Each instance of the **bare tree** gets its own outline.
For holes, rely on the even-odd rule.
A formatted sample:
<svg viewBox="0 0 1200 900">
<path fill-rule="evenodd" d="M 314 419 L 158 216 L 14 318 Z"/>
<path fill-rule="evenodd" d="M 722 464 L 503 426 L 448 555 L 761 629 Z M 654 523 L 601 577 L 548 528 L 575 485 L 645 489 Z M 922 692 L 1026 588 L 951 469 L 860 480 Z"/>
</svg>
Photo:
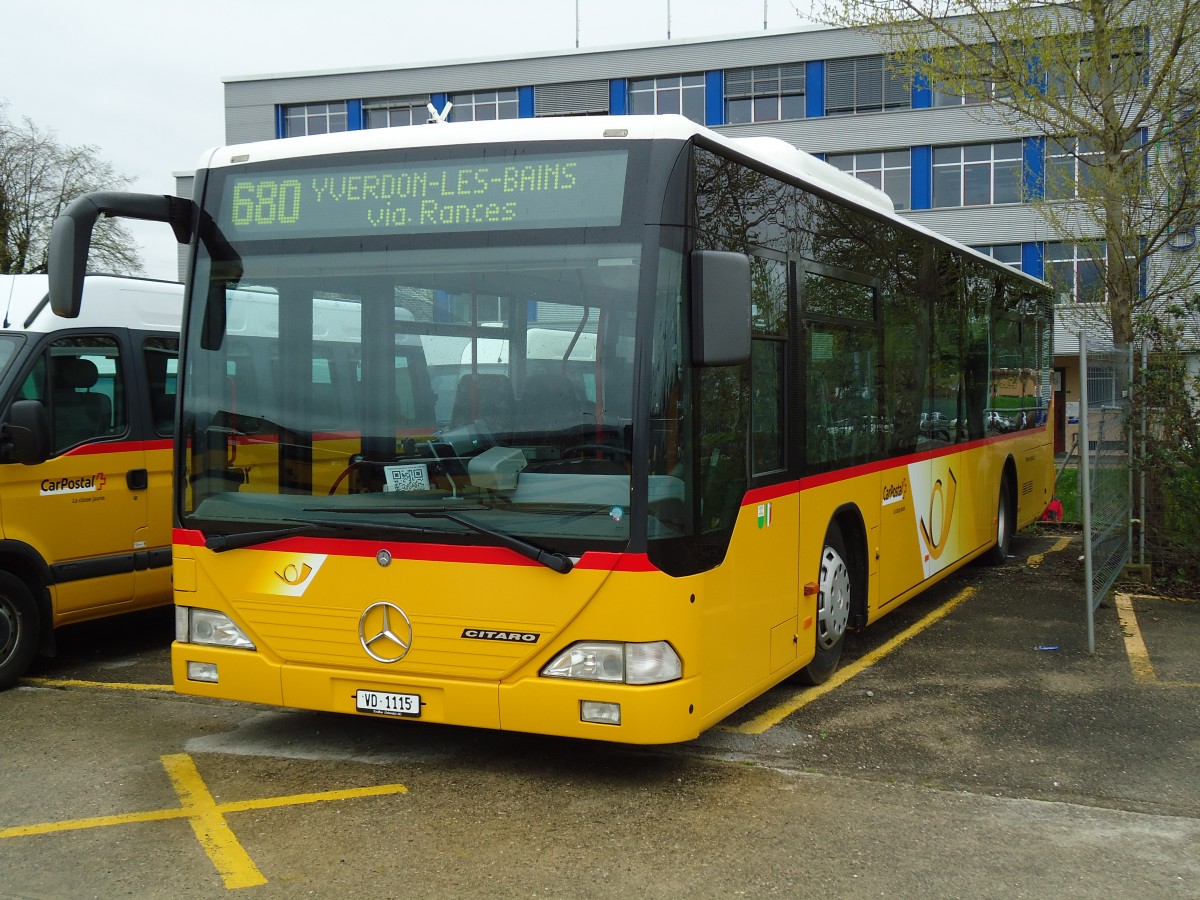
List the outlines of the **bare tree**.
<svg viewBox="0 0 1200 900">
<path fill-rule="evenodd" d="M 53 134 L 40 128 L 27 117 L 19 124 L 11 124 L 0 106 L 0 274 L 43 273 L 47 271 L 47 252 L 51 228 L 55 218 L 69 202 L 84 193 L 97 190 L 118 190 L 129 186 L 133 179 L 117 174 L 110 164 L 98 158 L 95 148 L 90 146 L 72 147 L 60 143 Z M 97 223 L 89 259 L 91 269 L 116 274 L 136 274 L 142 272 L 142 263 L 136 244 L 128 230 L 116 219 L 103 218 Z"/>
<path fill-rule="evenodd" d="M 1100 312 L 1117 346 L 1124 346 L 1176 303 L 1193 304 L 1200 282 L 1200 252 L 1186 252 L 1195 244 L 1200 200 L 1200 0 L 1089 0 L 1052 4 L 1022 0 L 828 0 L 822 17 L 832 24 L 865 29 L 876 35 L 891 64 L 934 93 L 935 102 L 975 103 L 974 115 L 1010 124 L 1017 133 L 1040 140 L 1045 148 L 1045 176 L 1025 198 L 1037 204 L 1051 235 L 1086 252 L 1099 274 L 1095 294 L 1074 298 Z"/>
</svg>

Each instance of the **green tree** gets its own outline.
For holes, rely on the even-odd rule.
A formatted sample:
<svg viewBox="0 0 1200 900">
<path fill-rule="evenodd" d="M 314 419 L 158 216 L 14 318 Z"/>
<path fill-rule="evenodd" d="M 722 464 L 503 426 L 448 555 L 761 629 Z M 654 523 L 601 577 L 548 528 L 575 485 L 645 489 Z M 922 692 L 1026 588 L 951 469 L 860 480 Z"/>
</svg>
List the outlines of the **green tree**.
<svg viewBox="0 0 1200 900">
<path fill-rule="evenodd" d="M 28 118 L 14 125 L 0 105 L 0 274 L 43 273 L 47 271 L 47 253 L 50 233 L 54 220 L 69 202 L 84 193 L 99 190 L 118 190 L 130 186 L 132 179 L 117 174 L 109 163 L 100 159 L 94 146 L 71 147 L 60 143 L 53 134 L 40 128 Z M 118 219 L 103 218 L 97 223 L 88 263 L 93 270 L 116 274 L 136 274 L 142 272 L 142 262 L 132 235 Z"/>
<path fill-rule="evenodd" d="M 831 24 L 868 30 L 877 37 L 892 66 L 934 91 L 935 104 L 963 102 L 981 119 L 1009 124 L 1016 133 L 1041 139 L 1046 149 L 1045 177 L 1025 198 L 1038 207 L 1052 238 L 1084 249 L 1100 274 L 1093 295 L 1078 297 L 1080 310 L 1094 310 L 1111 330 L 1115 345 L 1126 346 L 1138 335 L 1140 322 L 1158 320 L 1175 304 L 1195 296 L 1200 285 L 1200 252 L 1175 252 L 1194 243 L 1200 215 L 1200 127 L 1200 0 L 1087 0 L 1049 5 L 1022 0 L 828 0 L 821 17 Z"/>
<path fill-rule="evenodd" d="M 1061 282 L 1079 303 L 1059 308 L 1055 315 L 1075 326 L 1105 326 L 1118 348 L 1140 343 L 1149 350 L 1130 424 L 1135 431 L 1135 470 L 1145 476 L 1146 538 L 1158 570 L 1184 579 L 1198 568 L 1193 551 L 1200 498 L 1200 437 L 1196 429 L 1200 382 L 1187 370 L 1188 326 L 1196 328 L 1200 306 L 1200 0 L 1094 0 L 1049 4 L 1020 0 L 828 0 L 821 16 L 828 23 L 871 31 L 894 68 L 933 92 L 934 105 L 966 104 L 979 119 L 1004 124 L 1044 145 L 1044 176 L 1023 198 L 1038 209 L 1051 239 L 1079 248 L 1098 274 L 1091 294 Z"/>
</svg>

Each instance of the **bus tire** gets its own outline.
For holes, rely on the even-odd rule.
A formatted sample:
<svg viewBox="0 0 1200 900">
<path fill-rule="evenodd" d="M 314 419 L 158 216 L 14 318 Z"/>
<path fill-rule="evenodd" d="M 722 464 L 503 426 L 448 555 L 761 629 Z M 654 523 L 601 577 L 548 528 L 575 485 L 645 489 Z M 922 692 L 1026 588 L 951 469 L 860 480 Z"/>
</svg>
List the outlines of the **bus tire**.
<svg viewBox="0 0 1200 900">
<path fill-rule="evenodd" d="M 0 571 L 0 690 L 4 690 L 14 685 L 33 660 L 39 641 L 40 621 L 33 596 L 26 584 L 10 573 Z"/>
<path fill-rule="evenodd" d="M 996 542 L 994 546 L 986 552 L 982 559 L 985 564 L 993 566 L 1003 565 L 1006 561 L 1009 554 L 1013 529 L 1012 524 L 1014 517 L 1011 500 L 1011 492 L 1009 488 L 1010 478 L 1006 472 L 1001 481 L 997 505 L 997 525 Z"/>
<path fill-rule="evenodd" d="M 832 675 L 840 659 L 850 616 L 852 599 L 852 569 L 843 536 L 835 521 L 829 525 L 825 539 L 820 563 L 815 624 L 815 654 L 812 660 L 798 672 L 798 679 L 802 684 L 815 685 L 823 683 Z"/>
</svg>

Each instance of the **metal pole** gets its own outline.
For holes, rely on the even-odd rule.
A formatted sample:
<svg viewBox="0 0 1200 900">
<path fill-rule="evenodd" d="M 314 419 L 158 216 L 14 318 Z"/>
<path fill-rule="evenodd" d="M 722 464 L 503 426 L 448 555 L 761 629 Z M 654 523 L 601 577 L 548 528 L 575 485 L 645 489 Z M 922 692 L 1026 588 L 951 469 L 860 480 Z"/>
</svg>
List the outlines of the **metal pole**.
<svg viewBox="0 0 1200 900">
<path fill-rule="evenodd" d="M 575 0 L 575 19 L 576 25 L 575 46 L 577 50 L 580 45 L 580 28 L 579 5 L 579 0 Z"/>
<path fill-rule="evenodd" d="M 1088 648 L 1089 655 L 1095 653 L 1093 589 L 1093 562 L 1091 540 L 1091 512 L 1090 473 L 1091 457 L 1089 443 L 1087 365 L 1086 333 L 1081 332 L 1079 336 L 1080 396 L 1080 495 L 1082 503 L 1085 574 L 1085 590 Z"/>
<path fill-rule="evenodd" d="M 1128 500 L 1126 506 L 1127 535 L 1123 565 L 1128 565 L 1132 560 L 1134 518 L 1133 514 L 1134 464 L 1134 435 L 1132 425 L 1132 414 L 1137 397 L 1135 382 L 1135 362 L 1134 347 L 1130 345 L 1126 347 L 1129 396 L 1126 415 L 1127 443 L 1127 494 Z"/>
<path fill-rule="evenodd" d="M 1148 423 L 1145 398 L 1142 398 L 1141 409 L 1141 453 L 1139 503 L 1139 518 L 1141 523 L 1139 531 L 1139 564 L 1144 565 L 1146 561 L 1145 553 L 1146 545 L 1146 497 L 1147 481 L 1146 477 L 1147 435 Z M 1143 341 L 1141 349 L 1142 363 L 1141 379 L 1144 386 L 1148 370 L 1148 342 Z"/>
<path fill-rule="evenodd" d="M 667 14 L 667 40 L 669 41 L 671 37 L 671 5 L 670 0 L 667 0 L 666 4 Z"/>
</svg>

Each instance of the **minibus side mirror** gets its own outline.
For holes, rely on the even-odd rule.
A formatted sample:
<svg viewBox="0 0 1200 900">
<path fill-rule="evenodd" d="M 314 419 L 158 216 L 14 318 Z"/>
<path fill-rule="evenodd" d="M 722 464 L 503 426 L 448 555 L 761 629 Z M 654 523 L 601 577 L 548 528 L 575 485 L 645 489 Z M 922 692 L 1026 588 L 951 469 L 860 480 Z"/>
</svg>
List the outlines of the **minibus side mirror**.
<svg viewBox="0 0 1200 900">
<path fill-rule="evenodd" d="M 749 257 L 737 252 L 702 250 L 691 253 L 690 261 L 691 290 L 690 305 L 692 336 L 692 364 L 701 367 L 739 365 L 749 360 L 751 345 L 751 283 Z"/>
<path fill-rule="evenodd" d="M 18 400 L 12 404 L 7 421 L 0 429 L 7 460 L 19 462 L 25 465 L 36 465 L 42 463 L 52 455 L 51 429 L 48 414 L 42 402 L 37 400 Z"/>
</svg>

